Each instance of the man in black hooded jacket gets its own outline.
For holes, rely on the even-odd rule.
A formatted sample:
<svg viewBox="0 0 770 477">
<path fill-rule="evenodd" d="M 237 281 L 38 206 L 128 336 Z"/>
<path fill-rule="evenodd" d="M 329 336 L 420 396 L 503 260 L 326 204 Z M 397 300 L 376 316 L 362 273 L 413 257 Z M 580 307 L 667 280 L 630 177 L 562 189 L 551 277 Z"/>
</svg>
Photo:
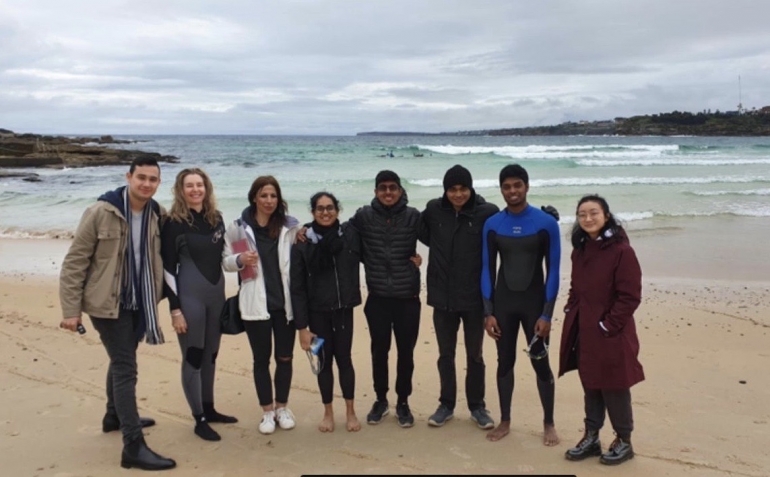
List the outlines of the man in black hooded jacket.
<svg viewBox="0 0 770 477">
<path fill-rule="evenodd" d="M 465 393 L 472 420 L 482 429 L 489 429 L 495 426 L 485 407 L 485 367 L 482 350 L 484 331 L 483 303 L 479 285 L 481 270 L 482 229 L 486 219 L 500 210 L 496 205 L 489 203 L 474 191 L 471 173 L 459 164 L 446 171 L 443 182 L 445 192 L 442 197 L 430 200 L 421 215 L 419 240 L 430 248 L 427 275 L 427 303 L 434 308 L 433 321 L 439 348 L 438 368 L 441 382 L 440 405 L 428 421 L 430 426 L 440 427 L 453 417 L 457 394 L 455 355 L 459 325 L 463 323 L 466 363 Z"/>
</svg>

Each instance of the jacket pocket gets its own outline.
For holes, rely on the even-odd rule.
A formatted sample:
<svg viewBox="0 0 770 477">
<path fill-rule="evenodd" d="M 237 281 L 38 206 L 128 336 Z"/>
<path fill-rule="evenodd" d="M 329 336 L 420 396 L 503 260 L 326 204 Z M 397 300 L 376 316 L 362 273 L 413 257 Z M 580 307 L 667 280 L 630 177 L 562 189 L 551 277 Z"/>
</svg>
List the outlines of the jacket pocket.
<svg viewBox="0 0 770 477">
<path fill-rule="evenodd" d="M 98 240 L 95 253 L 96 259 L 118 259 L 118 250 L 121 240 L 121 232 L 119 229 L 111 228 L 105 228 L 97 231 L 97 238 Z"/>
</svg>

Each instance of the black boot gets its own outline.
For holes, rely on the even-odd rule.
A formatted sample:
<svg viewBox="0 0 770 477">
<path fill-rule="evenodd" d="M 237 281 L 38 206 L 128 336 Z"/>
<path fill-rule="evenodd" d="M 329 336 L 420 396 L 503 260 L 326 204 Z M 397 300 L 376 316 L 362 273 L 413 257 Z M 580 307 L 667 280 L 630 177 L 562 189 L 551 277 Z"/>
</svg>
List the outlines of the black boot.
<svg viewBox="0 0 770 477">
<path fill-rule="evenodd" d="M 194 430 L 195 434 L 205 440 L 210 441 L 217 441 L 221 440 L 221 436 L 213 429 L 210 426 L 205 416 L 202 414 L 200 415 L 194 415 L 196 425 Z"/>
<path fill-rule="evenodd" d="M 105 414 L 102 423 L 102 432 L 107 433 L 119 430 L 120 428 L 120 422 L 118 416 L 109 412 Z M 140 423 L 142 428 L 150 427 L 156 424 L 155 420 L 150 418 L 144 418 L 140 417 Z"/>
<path fill-rule="evenodd" d="M 599 432 L 595 430 L 586 430 L 582 439 L 577 443 L 575 447 L 568 449 L 565 454 L 566 460 L 579 461 L 592 456 L 597 456 L 601 455 L 601 444 L 599 438 Z"/>
<path fill-rule="evenodd" d="M 214 404 L 205 402 L 203 404 L 204 413 L 206 420 L 210 423 L 237 423 L 238 421 L 237 417 L 221 414 L 214 409 Z"/>
<path fill-rule="evenodd" d="M 143 436 L 125 445 L 122 452 L 121 467 L 126 468 L 136 468 L 144 470 L 162 470 L 171 469 L 176 466 L 176 462 L 172 459 L 163 457 L 152 451 L 146 444 Z"/>
<path fill-rule="evenodd" d="M 618 436 L 610 446 L 609 451 L 601 455 L 600 462 L 601 464 L 610 465 L 617 465 L 633 458 L 634 456 L 634 452 L 629 437 L 622 437 Z"/>
</svg>

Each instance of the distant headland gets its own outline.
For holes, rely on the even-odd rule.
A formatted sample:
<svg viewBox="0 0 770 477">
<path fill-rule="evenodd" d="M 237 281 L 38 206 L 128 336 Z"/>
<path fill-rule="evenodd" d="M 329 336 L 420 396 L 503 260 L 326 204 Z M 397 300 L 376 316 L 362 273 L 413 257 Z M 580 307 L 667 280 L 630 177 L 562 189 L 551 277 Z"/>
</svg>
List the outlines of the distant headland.
<svg viewBox="0 0 770 477">
<path fill-rule="evenodd" d="M 626 118 L 619 117 L 612 120 L 569 122 L 562 123 L 557 125 L 433 133 L 407 132 L 360 132 L 357 136 L 392 136 L 401 135 L 458 136 L 556 136 L 589 135 L 654 136 L 770 136 L 770 105 L 759 109 L 719 112 L 704 111 L 697 113 L 675 111 L 668 113 L 635 116 Z"/>
</svg>

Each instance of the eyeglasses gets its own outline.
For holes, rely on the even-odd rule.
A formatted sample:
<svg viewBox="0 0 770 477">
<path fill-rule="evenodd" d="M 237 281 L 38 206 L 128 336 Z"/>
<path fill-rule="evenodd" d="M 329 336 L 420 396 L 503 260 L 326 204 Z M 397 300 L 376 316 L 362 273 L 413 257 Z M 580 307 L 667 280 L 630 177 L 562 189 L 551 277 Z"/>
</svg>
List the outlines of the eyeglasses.
<svg viewBox="0 0 770 477">
<path fill-rule="evenodd" d="M 590 217 L 591 219 L 595 219 L 603 215 L 604 214 L 600 211 L 591 211 L 586 214 L 587 213 L 582 213 L 578 214 L 578 220 L 582 221 L 586 220 Z"/>
<path fill-rule="evenodd" d="M 401 187 L 396 184 L 381 184 L 377 186 L 377 191 L 380 192 L 397 192 L 400 188 Z"/>
<path fill-rule="evenodd" d="M 328 205 L 326 206 L 316 206 L 314 210 L 315 210 L 316 213 L 322 213 L 326 212 L 330 213 L 336 211 L 336 209 L 334 205 Z"/>
<path fill-rule="evenodd" d="M 527 349 L 523 350 L 531 360 L 538 360 L 548 357 L 548 352 L 549 346 L 547 342 L 543 338 L 542 346 L 542 350 L 533 353 L 532 350 L 533 347 L 541 337 L 539 335 L 535 334 L 529 344 Z"/>
</svg>

